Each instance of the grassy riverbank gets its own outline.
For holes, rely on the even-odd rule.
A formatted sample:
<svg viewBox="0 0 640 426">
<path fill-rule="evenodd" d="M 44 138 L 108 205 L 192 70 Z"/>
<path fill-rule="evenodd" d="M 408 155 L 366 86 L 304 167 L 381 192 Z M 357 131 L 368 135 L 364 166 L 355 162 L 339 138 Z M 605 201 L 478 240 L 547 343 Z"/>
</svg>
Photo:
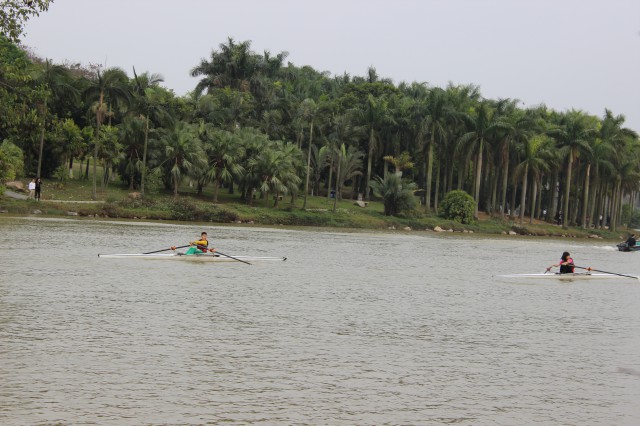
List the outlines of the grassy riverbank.
<svg viewBox="0 0 640 426">
<path fill-rule="evenodd" d="M 485 234 L 509 234 L 579 238 L 600 238 L 610 240 L 619 240 L 626 235 L 627 229 L 619 229 L 616 233 L 605 230 L 573 228 L 565 229 L 559 226 L 539 221 L 530 224 L 527 218 L 522 225 L 518 220 L 503 220 L 483 215 L 476 223 L 465 225 L 446 220 L 434 214 L 426 214 L 422 211 L 403 217 L 384 216 L 382 202 L 372 200 L 367 207 L 361 207 L 350 199 L 339 201 L 334 212 L 334 202 L 332 198 L 313 196 L 307 198 L 306 210 L 302 208 L 304 201 L 300 196 L 292 204 L 290 196 L 284 197 L 275 207 L 273 196 L 268 199 L 256 199 L 251 207 L 240 199 L 238 194 L 229 194 L 227 190 L 220 190 L 218 203 L 213 203 L 211 188 L 205 188 L 202 194 L 198 194 L 195 187 L 183 186 L 180 190 L 180 196 L 176 198 L 169 192 L 163 192 L 140 199 L 133 198 L 128 189 L 113 183 L 106 188 L 98 188 L 98 202 L 92 202 L 92 182 L 85 180 L 70 180 L 61 185 L 51 181 L 45 181 L 42 192 L 42 201 L 12 199 L 5 195 L 0 198 L 0 210 L 6 214 L 21 215 L 68 216 L 122 218 L 145 220 L 167 220 L 264 225 L 303 226 L 386 230 L 393 229 L 404 232 L 419 231 L 432 231 L 437 227 L 450 232 L 469 232 Z"/>
</svg>

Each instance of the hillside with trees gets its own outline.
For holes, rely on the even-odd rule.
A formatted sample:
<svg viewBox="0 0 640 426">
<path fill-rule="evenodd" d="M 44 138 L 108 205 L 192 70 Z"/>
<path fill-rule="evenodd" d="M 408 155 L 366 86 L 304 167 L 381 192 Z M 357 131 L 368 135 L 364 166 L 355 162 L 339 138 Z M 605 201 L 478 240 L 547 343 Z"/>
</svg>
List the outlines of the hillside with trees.
<svg viewBox="0 0 640 426">
<path fill-rule="evenodd" d="M 287 53 L 253 52 L 250 41 L 227 40 L 188 72 L 200 79 L 191 93 L 180 97 L 164 86 L 161 73 L 56 63 L 32 55 L 4 36 L 0 41 L 0 181 L 35 176 L 59 179 L 84 179 L 91 183 L 94 200 L 104 186 L 119 185 L 146 196 L 163 188 L 180 197 L 180 184 L 186 180 L 194 183 L 199 193 L 205 188 L 213 188 L 212 204 L 218 201 L 219 191 L 234 191 L 249 205 L 256 199 L 273 199 L 273 206 L 292 201 L 313 195 L 369 201 L 373 197 L 384 198 L 386 214 L 431 214 L 438 211 L 447 192 L 463 190 L 474 199 L 476 219 L 481 211 L 496 217 L 517 216 L 520 223 L 539 218 L 584 227 L 620 226 L 624 206 L 628 211 L 636 202 L 640 179 L 640 142 L 637 133 L 625 127 L 625 117 L 603 107 L 603 116 L 594 116 L 579 110 L 555 111 L 543 105 L 523 108 L 517 99 L 487 99 L 476 85 L 431 86 L 425 83 L 397 83 L 379 76 L 371 67 L 364 76 L 335 75 L 286 62 Z M 406 191 L 420 199 L 415 204 Z"/>
</svg>

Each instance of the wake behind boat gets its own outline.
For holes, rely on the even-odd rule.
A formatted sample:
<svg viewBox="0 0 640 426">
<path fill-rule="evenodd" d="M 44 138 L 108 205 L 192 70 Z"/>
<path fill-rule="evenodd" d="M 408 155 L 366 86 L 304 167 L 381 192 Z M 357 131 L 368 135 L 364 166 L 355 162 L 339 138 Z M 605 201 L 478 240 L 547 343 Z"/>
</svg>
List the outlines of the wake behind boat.
<svg viewBox="0 0 640 426">
<path fill-rule="evenodd" d="M 98 254 L 98 257 L 103 258 L 153 259 L 158 260 L 173 260 L 196 261 L 221 262 L 237 262 L 235 261 L 248 262 L 277 261 L 286 261 L 287 257 L 266 257 L 254 256 L 234 255 L 232 256 L 219 254 L 215 253 L 198 253 L 194 254 L 176 253 L 150 253 L 128 254 Z"/>
</svg>

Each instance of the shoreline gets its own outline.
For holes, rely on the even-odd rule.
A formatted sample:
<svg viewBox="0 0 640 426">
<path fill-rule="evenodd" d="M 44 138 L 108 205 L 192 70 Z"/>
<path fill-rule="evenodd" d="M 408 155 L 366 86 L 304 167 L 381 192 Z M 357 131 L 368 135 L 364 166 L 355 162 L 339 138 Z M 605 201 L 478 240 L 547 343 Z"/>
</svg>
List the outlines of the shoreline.
<svg viewBox="0 0 640 426">
<path fill-rule="evenodd" d="M 259 226 L 276 228 L 387 232 L 453 234 L 470 234 L 491 237 L 531 236 L 564 239 L 591 239 L 610 242 L 625 240 L 631 229 L 621 228 L 615 232 L 603 229 L 572 227 L 568 228 L 534 219 L 532 224 L 527 217 L 520 225 L 518 217 L 514 220 L 491 216 L 481 211 L 479 219 L 469 225 L 442 218 L 436 214 L 417 210 L 411 214 L 400 217 L 383 215 L 383 202 L 372 200 L 364 206 L 355 200 L 343 199 L 338 201 L 334 212 L 334 200 L 323 196 L 308 196 L 305 204 L 300 197 L 291 202 L 288 198 L 274 206 L 273 200 L 256 199 L 251 206 L 240 200 L 238 194 L 221 194 L 217 203 L 213 203 L 211 194 L 206 191 L 199 195 L 186 186 L 177 198 L 171 193 L 160 193 L 142 198 L 139 194 L 118 186 L 100 189 L 97 200 L 91 200 L 91 187 L 85 181 L 68 181 L 62 186 L 49 182 L 45 183 L 42 200 L 37 201 L 29 198 L 24 194 L 8 189 L 0 196 L 0 215 L 19 217 L 81 218 L 174 223 L 190 223 L 244 226 Z"/>
<path fill-rule="evenodd" d="M 483 229 L 483 221 L 470 225 L 455 224 L 455 228 L 450 227 L 434 226 L 440 231 L 429 227 L 389 226 L 364 227 L 360 226 L 282 223 L 265 223 L 254 220 L 237 220 L 225 222 L 200 220 L 182 220 L 170 218 L 157 218 L 131 215 L 119 216 L 114 216 L 86 213 L 86 205 L 104 205 L 105 201 L 70 201 L 48 200 L 43 202 L 54 207 L 59 203 L 66 208 L 61 210 L 37 209 L 39 202 L 28 199 L 29 207 L 35 207 L 26 212 L 8 210 L 2 207 L 2 201 L 0 197 L 0 218 L 29 218 L 110 221 L 131 224 L 148 224 L 187 225 L 191 223 L 200 226 L 235 226 L 251 228 L 282 229 L 352 233 L 369 232 L 397 234 L 421 234 L 425 233 L 445 236 L 467 236 L 477 238 L 520 238 L 524 240 L 529 237 L 565 240 L 593 240 L 615 244 L 624 239 L 623 234 L 629 231 L 618 231 L 614 233 L 607 230 L 586 230 L 570 228 L 564 229 L 558 225 L 546 224 L 542 225 L 526 223 L 522 225 L 508 221 L 504 221 L 503 226 L 512 228 L 508 231 L 496 232 L 495 228 Z M 537 227 L 544 227 L 544 232 L 534 229 Z M 595 232 L 604 232 L 610 235 L 599 235 Z M 548 231 L 549 227 L 553 228 L 556 232 Z M 518 233 L 512 229 L 519 229 Z"/>
</svg>

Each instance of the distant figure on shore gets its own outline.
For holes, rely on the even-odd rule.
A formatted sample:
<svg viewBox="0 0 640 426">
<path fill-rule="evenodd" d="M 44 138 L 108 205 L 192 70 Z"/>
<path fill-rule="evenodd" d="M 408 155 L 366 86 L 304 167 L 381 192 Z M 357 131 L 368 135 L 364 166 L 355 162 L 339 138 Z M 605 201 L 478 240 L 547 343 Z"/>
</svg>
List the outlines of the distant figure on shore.
<svg viewBox="0 0 640 426">
<path fill-rule="evenodd" d="M 29 194 L 28 198 L 31 199 L 35 199 L 36 181 L 35 179 L 32 179 L 30 183 L 28 185 Z"/>
<path fill-rule="evenodd" d="M 39 201 L 40 201 L 41 195 L 42 180 L 38 177 L 35 182 L 35 199 Z"/>
<path fill-rule="evenodd" d="M 563 219 L 561 211 L 557 211 L 555 217 L 554 216 L 555 224 L 558 225 L 562 224 L 562 219 Z"/>
</svg>

